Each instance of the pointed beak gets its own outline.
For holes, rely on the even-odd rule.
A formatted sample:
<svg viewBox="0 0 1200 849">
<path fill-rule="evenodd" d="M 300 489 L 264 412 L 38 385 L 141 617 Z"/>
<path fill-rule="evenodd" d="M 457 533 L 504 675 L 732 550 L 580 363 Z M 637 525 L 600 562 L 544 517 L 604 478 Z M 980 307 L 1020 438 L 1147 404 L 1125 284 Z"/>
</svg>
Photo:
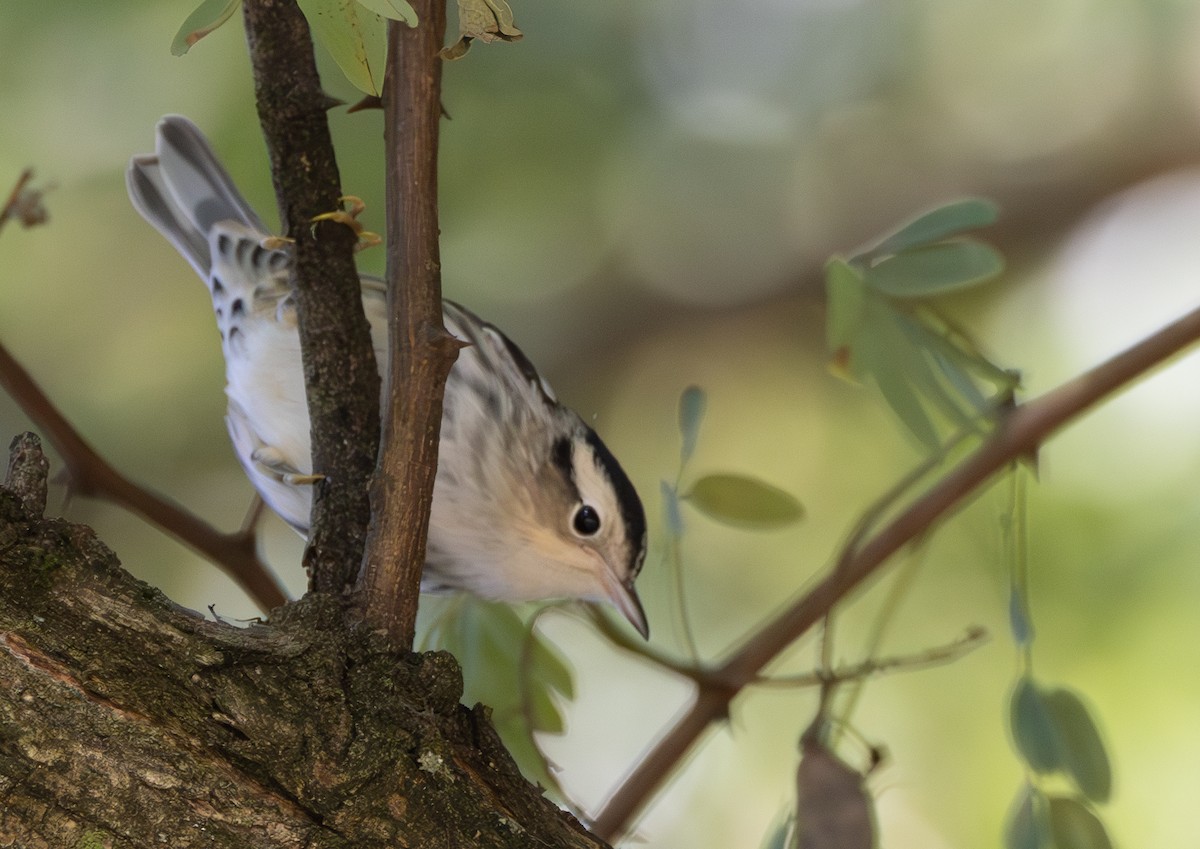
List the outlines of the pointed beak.
<svg viewBox="0 0 1200 849">
<path fill-rule="evenodd" d="M 609 599 L 616 609 L 624 616 L 643 638 L 648 640 L 649 634 L 649 629 L 644 610 L 631 581 L 627 584 L 614 580 L 609 585 Z"/>
</svg>

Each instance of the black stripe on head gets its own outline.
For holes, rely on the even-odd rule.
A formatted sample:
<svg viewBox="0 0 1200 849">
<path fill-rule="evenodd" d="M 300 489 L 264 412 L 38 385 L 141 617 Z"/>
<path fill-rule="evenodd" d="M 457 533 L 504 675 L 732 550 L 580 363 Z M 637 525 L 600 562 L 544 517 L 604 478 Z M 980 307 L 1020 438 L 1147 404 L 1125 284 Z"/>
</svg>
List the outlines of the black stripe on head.
<svg viewBox="0 0 1200 849">
<path fill-rule="evenodd" d="M 646 543 L 647 525 L 644 510 L 639 495 L 617 460 L 591 427 L 585 427 L 585 440 L 594 451 L 597 464 L 606 474 L 614 489 L 626 530 L 626 538 L 629 542 L 634 559 L 630 564 L 630 580 L 636 576 L 641 567 Z"/>
<path fill-rule="evenodd" d="M 579 492 L 574 480 L 574 472 L 572 458 L 573 450 L 571 440 L 567 438 L 561 438 L 554 442 L 551 452 L 551 460 L 554 466 L 561 472 L 562 476 L 578 498 Z"/>
</svg>

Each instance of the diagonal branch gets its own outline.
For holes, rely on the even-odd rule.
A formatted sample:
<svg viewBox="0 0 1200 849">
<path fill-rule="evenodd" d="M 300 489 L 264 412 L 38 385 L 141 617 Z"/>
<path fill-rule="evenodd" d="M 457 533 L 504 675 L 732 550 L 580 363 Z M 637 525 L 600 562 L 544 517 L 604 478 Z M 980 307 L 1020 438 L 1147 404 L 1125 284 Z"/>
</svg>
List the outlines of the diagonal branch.
<svg viewBox="0 0 1200 849">
<path fill-rule="evenodd" d="M 713 672 L 726 686 L 701 688 L 692 707 L 663 735 L 607 801 L 594 823 L 594 832 L 609 840 L 622 833 L 712 722 L 726 716 L 730 701 L 746 686 L 754 682 L 764 667 L 884 564 L 896 552 L 946 518 L 1008 466 L 1035 455 L 1041 445 L 1070 422 L 1200 339 L 1200 311 L 1199 307 L 1135 345 L 1080 376 L 1011 411 L 987 441 L 873 535 L 845 551 L 832 571 L 820 582 L 759 630 Z"/>
<path fill-rule="evenodd" d="M 255 537 L 250 527 L 231 534 L 222 533 L 172 502 L 130 481 L 109 464 L 79 434 L 53 404 L 25 369 L 0 344 L 0 384 L 36 425 L 62 458 L 74 490 L 81 495 L 104 498 L 142 516 L 149 522 L 195 550 L 223 570 L 245 591 L 264 612 L 284 604 L 287 598 L 276 579 L 257 555 Z"/>
</svg>

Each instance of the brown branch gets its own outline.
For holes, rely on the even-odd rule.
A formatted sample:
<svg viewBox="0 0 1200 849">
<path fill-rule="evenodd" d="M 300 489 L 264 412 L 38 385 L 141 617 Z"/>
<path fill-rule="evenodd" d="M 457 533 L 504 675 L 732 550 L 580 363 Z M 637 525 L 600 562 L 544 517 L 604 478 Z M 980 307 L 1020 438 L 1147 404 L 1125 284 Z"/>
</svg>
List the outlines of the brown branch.
<svg viewBox="0 0 1200 849">
<path fill-rule="evenodd" d="M 445 28 L 445 4 L 440 0 L 423 0 L 412 3 L 421 23 L 415 29 L 395 21 L 389 22 L 388 64 L 384 84 L 385 140 L 387 147 L 387 212 L 389 335 L 389 382 L 383 414 L 381 451 L 371 493 L 373 520 L 364 558 L 365 618 L 372 627 L 386 631 L 395 646 L 411 649 L 437 460 L 444 384 L 457 352 L 457 342 L 443 329 L 437 206 L 437 149 L 440 116 L 441 50 Z"/>
<path fill-rule="evenodd" d="M 267 144 L 275 190 L 286 235 L 295 241 L 294 280 L 312 440 L 313 471 L 325 476 L 314 487 L 314 503 L 305 563 L 313 590 L 338 593 L 353 586 L 358 573 L 370 514 L 368 484 L 374 467 L 379 435 L 379 379 L 368 324 L 362 308 L 360 283 L 352 254 L 356 239 L 351 229 L 334 222 L 311 223 L 316 216 L 336 209 L 342 192 L 325 111 L 333 102 L 322 91 L 308 25 L 295 0 L 245 0 L 243 7 L 259 117 Z"/>
<path fill-rule="evenodd" d="M 73 491 L 85 496 L 104 498 L 142 516 L 149 522 L 201 554 L 232 578 L 262 610 L 268 611 L 285 603 L 287 598 L 276 579 L 257 556 L 255 535 L 247 529 L 231 534 L 222 533 L 172 502 L 134 483 L 121 474 L 99 455 L 57 409 L 25 369 L 0 344 L 0 384 L 54 447 L 65 464 Z"/>
<path fill-rule="evenodd" d="M 723 687 L 701 687 L 693 706 L 675 723 L 632 771 L 605 804 L 593 826 L 595 832 L 608 840 L 621 833 L 710 725 L 727 714 L 729 703 L 744 687 L 754 682 L 764 667 L 816 623 L 901 548 L 937 524 L 1011 464 L 1032 456 L 1058 430 L 1200 338 L 1200 307 L 1113 358 L 1036 399 L 1013 409 L 991 437 L 980 447 L 861 545 L 847 551 L 823 580 L 749 638 L 747 642 L 715 670 L 715 677 L 724 683 Z"/>
</svg>

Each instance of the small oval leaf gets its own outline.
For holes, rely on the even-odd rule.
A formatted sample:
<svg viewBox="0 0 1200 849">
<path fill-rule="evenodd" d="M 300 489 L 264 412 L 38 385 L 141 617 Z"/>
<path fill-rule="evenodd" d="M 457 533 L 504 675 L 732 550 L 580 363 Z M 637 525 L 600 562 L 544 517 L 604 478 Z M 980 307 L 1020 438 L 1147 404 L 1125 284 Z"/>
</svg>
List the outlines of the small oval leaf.
<svg viewBox="0 0 1200 849">
<path fill-rule="evenodd" d="M 1065 689 L 1055 689 L 1045 694 L 1045 702 L 1058 732 L 1064 769 L 1072 777 L 1080 791 L 1089 799 L 1095 802 L 1105 802 L 1110 798 L 1112 777 L 1110 762 L 1098 728 L 1082 700 L 1072 691 Z"/>
<path fill-rule="evenodd" d="M 836 352 L 851 344 L 858 333 L 864 319 L 865 301 L 867 295 L 865 285 L 859 272 L 843 260 L 835 258 L 828 262 L 825 268 L 827 303 L 827 343 L 830 350 Z"/>
<path fill-rule="evenodd" d="M 680 396 L 678 415 L 679 428 L 682 440 L 681 457 L 681 462 L 686 463 L 693 454 L 706 407 L 706 393 L 702 388 L 693 385 L 686 388 Z"/>
<path fill-rule="evenodd" d="M 879 292 L 897 298 L 918 298 L 941 294 L 975 285 L 998 275 L 1003 271 L 1004 263 L 999 253 L 989 245 L 973 240 L 960 240 L 915 248 L 893 255 L 866 269 L 864 275 L 867 285 Z"/>
<path fill-rule="evenodd" d="M 803 509 L 798 500 L 783 490 L 753 478 L 734 474 L 712 474 L 699 478 L 683 497 L 711 518 L 733 525 L 762 529 L 778 528 L 798 521 L 803 515 Z"/>
<path fill-rule="evenodd" d="M 1046 849 L 1049 843 L 1050 834 L 1049 823 L 1046 814 L 1047 806 L 1044 796 L 1033 786 L 1025 784 L 1009 815 L 1004 832 L 1004 849 Z"/>
<path fill-rule="evenodd" d="M 1102 823 L 1092 810 L 1077 800 L 1063 797 L 1052 797 L 1049 801 L 1049 818 L 1055 849 L 1112 849 L 1112 843 Z"/>
<path fill-rule="evenodd" d="M 1010 704 L 1010 722 L 1016 748 L 1031 769 L 1039 773 L 1049 773 L 1062 767 L 1057 729 L 1051 713 L 1046 704 L 1042 691 L 1029 676 L 1022 676 L 1015 685 Z"/>
<path fill-rule="evenodd" d="M 198 41 L 218 28 L 228 20 L 240 4 L 240 0 L 204 0 L 184 21 L 171 43 L 171 54 L 178 56 L 184 55 Z"/>
<path fill-rule="evenodd" d="M 980 198 L 968 198 L 941 206 L 921 215 L 856 258 L 900 253 L 913 248 L 925 246 L 994 223 L 999 211 L 993 202 Z"/>
</svg>

